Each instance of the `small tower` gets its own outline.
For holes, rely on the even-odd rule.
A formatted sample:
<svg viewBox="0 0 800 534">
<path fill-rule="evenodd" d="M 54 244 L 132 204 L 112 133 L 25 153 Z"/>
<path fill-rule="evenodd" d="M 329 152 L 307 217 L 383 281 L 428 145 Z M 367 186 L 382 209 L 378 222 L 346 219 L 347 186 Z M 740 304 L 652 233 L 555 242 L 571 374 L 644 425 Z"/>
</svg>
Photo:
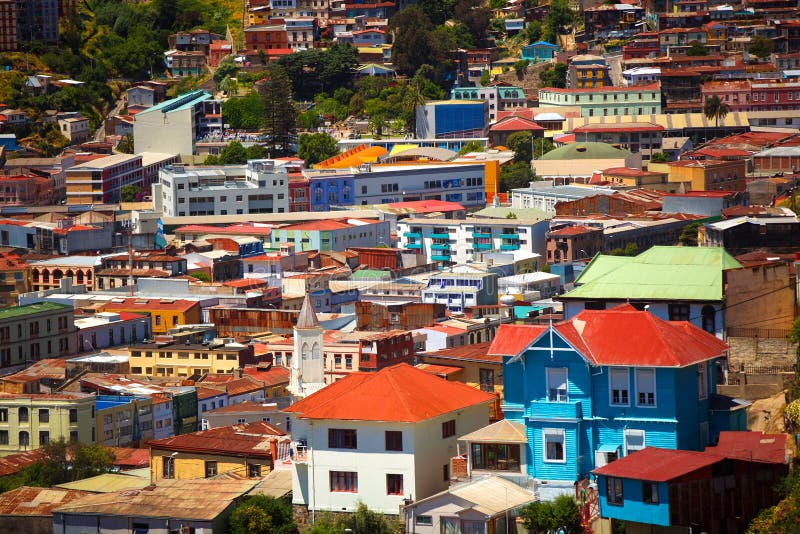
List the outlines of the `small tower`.
<svg viewBox="0 0 800 534">
<path fill-rule="evenodd" d="M 294 396 L 302 398 L 324 387 L 323 330 L 320 325 L 310 296 L 306 293 L 298 318 L 297 323 L 293 330 L 293 339 L 294 343 L 290 374 L 289 390 Z"/>
</svg>

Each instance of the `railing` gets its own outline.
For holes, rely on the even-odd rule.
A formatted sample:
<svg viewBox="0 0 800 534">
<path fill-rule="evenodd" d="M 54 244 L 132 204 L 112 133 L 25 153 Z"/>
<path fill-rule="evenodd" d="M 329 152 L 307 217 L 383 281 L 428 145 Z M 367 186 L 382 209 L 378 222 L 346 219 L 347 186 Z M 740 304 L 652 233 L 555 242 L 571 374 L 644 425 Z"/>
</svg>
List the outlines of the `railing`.
<svg viewBox="0 0 800 534">
<path fill-rule="evenodd" d="M 745 328 L 733 327 L 727 329 L 727 337 L 750 337 L 754 338 L 758 337 L 763 338 L 786 338 L 789 333 L 788 329 L 756 328 Z"/>
<path fill-rule="evenodd" d="M 295 443 L 293 449 L 292 461 L 300 463 L 306 463 L 308 460 L 308 446 Z"/>
</svg>

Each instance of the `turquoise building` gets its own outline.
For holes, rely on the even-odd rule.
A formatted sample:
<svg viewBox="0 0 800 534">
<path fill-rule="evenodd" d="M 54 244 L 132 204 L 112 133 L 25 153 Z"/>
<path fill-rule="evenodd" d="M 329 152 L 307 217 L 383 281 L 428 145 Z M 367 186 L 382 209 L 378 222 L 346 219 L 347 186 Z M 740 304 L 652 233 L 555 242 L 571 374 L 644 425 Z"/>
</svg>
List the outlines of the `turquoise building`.
<svg viewBox="0 0 800 534">
<path fill-rule="evenodd" d="M 729 417 L 730 412 L 744 411 L 745 404 L 723 402 L 726 398 L 715 395 L 719 365 L 724 358 L 727 345 L 713 335 L 686 322 L 669 322 L 629 305 L 621 305 L 609 310 L 585 310 L 570 319 L 549 326 L 527 325 L 501 325 L 488 354 L 503 357 L 504 399 L 503 410 L 507 419 L 523 428 L 527 437 L 525 475 L 542 483 L 539 491 L 547 498 L 546 488 L 572 490 L 573 483 L 585 477 L 593 470 L 646 447 L 702 451 L 707 444 L 714 442 L 720 431 L 743 425 L 743 420 Z"/>
<path fill-rule="evenodd" d="M 554 59 L 556 55 L 560 50 L 560 46 L 544 41 L 537 41 L 537 42 L 529 44 L 523 47 L 521 56 L 523 60 L 527 60 L 535 62 L 540 61 L 550 61 Z"/>
</svg>

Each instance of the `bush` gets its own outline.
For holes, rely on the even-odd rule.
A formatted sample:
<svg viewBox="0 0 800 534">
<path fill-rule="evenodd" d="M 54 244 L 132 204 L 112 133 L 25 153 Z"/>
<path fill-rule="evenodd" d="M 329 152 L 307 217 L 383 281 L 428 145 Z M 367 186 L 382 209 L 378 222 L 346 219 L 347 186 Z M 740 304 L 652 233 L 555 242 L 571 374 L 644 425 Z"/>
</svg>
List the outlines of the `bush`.
<svg viewBox="0 0 800 534">
<path fill-rule="evenodd" d="M 298 530 L 293 518 L 291 507 L 282 501 L 269 496 L 261 495 L 255 495 L 247 498 L 238 505 L 232 513 L 229 520 L 231 534 L 297 534 Z"/>
<path fill-rule="evenodd" d="M 566 534 L 579 534 L 582 530 L 578 505 L 572 497 L 567 495 L 561 495 L 551 502 L 533 502 L 520 509 L 519 516 L 523 519 L 525 528 L 537 533 L 541 533 L 563 529 Z"/>
</svg>

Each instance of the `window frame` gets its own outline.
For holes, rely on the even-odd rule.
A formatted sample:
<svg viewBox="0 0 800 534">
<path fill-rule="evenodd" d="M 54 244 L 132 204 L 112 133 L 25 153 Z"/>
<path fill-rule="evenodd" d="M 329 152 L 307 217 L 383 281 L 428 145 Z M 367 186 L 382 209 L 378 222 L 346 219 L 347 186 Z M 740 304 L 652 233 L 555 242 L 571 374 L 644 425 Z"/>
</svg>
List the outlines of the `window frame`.
<svg viewBox="0 0 800 534">
<path fill-rule="evenodd" d="M 566 464 L 566 433 L 564 429 L 556 428 L 542 428 L 542 439 L 543 453 L 542 457 L 544 463 L 549 463 Z M 549 457 L 548 450 L 548 436 L 560 436 L 561 440 L 561 459 L 553 459 Z"/>
<path fill-rule="evenodd" d="M 615 367 L 610 367 L 608 372 L 609 376 L 608 385 L 609 383 L 609 405 L 614 406 L 630 406 L 631 401 L 630 374 L 630 369 L 626 367 L 625 368 Z M 624 402 L 620 401 L 618 402 L 614 400 L 614 382 L 612 378 L 612 374 L 622 374 L 625 373 L 625 381 L 626 389 L 624 390 L 627 396 L 627 400 Z M 622 399 L 622 395 L 620 393 L 620 399 Z"/>
<path fill-rule="evenodd" d="M 357 450 L 357 429 L 329 428 L 328 431 L 328 448 L 332 449 Z"/>
<path fill-rule="evenodd" d="M 219 474 L 218 467 L 218 461 L 208 461 L 208 460 L 204 462 L 205 474 L 205 478 L 210 478 Z M 209 474 L 212 473 L 214 474 Z"/>
<path fill-rule="evenodd" d="M 624 451 L 625 457 L 632 453 L 646 448 L 646 431 L 641 429 L 624 429 L 623 434 L 623 439 Z M 641 436 L 641 441 L 642 443 L 641 447 L 630 448 L 628 442 L 628 438 L 634 436 Z"/>
<path fill-rule="evenodd" d="M 609 475 L 606 479 L 606 501 L 608 505 L 617 506 L 623 506 L 624 500 L 624 496 L 623 479 L 618 477 L 611 477 Z M 617 485 L 619 490 L 618 494 L 616 493 Z"/>
<path fill-rule="evenodd" d="M 455 436 L 456 432 L 456 425 L 455 418 L 447 421 L 442 422 L 442 439 L 444 439 Z"/>
<path fill-rule="evenodd" d="M 402 452 L 403 450 L 403 432 L 398 430 L 385 430 L 385 451 Z"/>
<path fill-rule="evenodd" d="M 649 481 L 642 481 L 642 503 L 649 505 L 659 505 L 658 483 Z M 648 495 L 648 491 L 645 490 L 649 490 L 649 498 Z"/>
<path fill-rule="evenodd" d="M 400 496 L 404 495 L 403 480 L 403 474 L 391 473 L 386 473 L 386 494 L 393 496 Z M 398 485 L 398 480 L 399 482 L 399 488 Z"/>
<path fill-rule="evenodd" d="M 329 487 L 331 493 L 358 493 L 358 472 L 354 471 L 337 471 L 331 470 L 329 473 Z M 343 481 L 343 485 L 339 483 Z"/>
<path fill-rule="evenodd" d="M 657 408 L 658 404 L 657 387 L 657 376 L 655 368 L 636 368 L 634 374 L 636 398 L 636 407 L 645 408 Z M 651 372 L 652 376 L 653 392 L 652 390 L 653 400 L 652 404 L 640 402 L 640 374 L 641 374 L 646 372 Z"/>
<path fill-rule="evenodd" d="M 708 383 L 708 375 L 707 362 L 703 361 L 698 364 L 698 400 L 704 400 L 708 398 L 708 392 L 709 388 Z"/>
<path fill-rule="evenodd" d="M 548 402 L 569 402 L 569 389 L 568 385 L 569 377 L 569 372 L 567 367 L 546 367 L 546 397 Z M 551 378 L 551 373 L 555 373 L 556 371 L 565 373 L 563 382 L 564 386 L 564 396 L 562 400 L 558 393 L 559 389 L 552 388 L 551 385 L 555 380 Z M 551 391 L 556 391 L 556 395 L 555 398 L 551 396 Z"/>
</svg>

